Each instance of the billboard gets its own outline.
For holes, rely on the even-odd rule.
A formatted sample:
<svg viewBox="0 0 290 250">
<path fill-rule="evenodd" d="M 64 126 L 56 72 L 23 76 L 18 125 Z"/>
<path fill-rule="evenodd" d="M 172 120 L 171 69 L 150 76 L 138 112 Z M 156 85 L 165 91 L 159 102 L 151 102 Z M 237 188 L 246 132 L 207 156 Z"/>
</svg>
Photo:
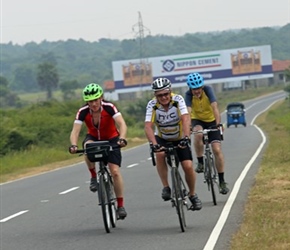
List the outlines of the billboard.
<svg viewBox="0 0 290 250">
<path fill-rule="evenodd" d="M 186 86 L 186 78 L 189 73 L 197 72 L 201 74 L 205 80 L 205 84 L 210 84 L 222 82 L 227 82 L 266 78 L 273 77 L 272 68 L 272 58 L 270 45 L 265 45 L 261 46 L 257 46 L 224 50 L 186 54 L 172 55 L 142 59 L 135 59 L 120 61 L 116 61 L 112 62 L 114 80 L 115 84 L 115 90 L 120 93 L 125 92 L 133 92 L 141 89 L 145 90 L 150 89 L 151 83 L 154 79 L 161 77 L 167 77 L 172 83 L 172 88 Z"/>
</svg>

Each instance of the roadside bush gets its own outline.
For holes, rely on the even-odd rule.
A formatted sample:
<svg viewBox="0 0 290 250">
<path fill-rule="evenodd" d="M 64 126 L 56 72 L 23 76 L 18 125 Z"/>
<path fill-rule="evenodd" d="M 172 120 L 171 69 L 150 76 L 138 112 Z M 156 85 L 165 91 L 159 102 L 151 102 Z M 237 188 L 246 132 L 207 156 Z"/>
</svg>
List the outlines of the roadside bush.
<svg viewBox="0 0 290 250">
<path fill-rule="evenodd" d="M 0 146 L 0 155 L 4 155 L 12 151 L 20 151 L 26 149 L 30 145 L 34 144 L 34 140 L 32 135 L 23 131 L 20 131 L 20 130 L 16 128 L 12 129 L 3 128 L 0 133 L 0 137 L 1 141 Z"/>
</svg>

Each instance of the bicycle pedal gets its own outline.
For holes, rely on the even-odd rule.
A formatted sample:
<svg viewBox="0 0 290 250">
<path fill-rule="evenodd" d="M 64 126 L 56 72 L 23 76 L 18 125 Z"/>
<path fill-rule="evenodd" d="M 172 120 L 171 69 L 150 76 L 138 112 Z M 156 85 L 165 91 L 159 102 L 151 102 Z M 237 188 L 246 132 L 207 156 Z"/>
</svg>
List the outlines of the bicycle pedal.
<svg viewBox="0 0 290 250">
<path fill-rule="evenodd" d="M 175 207 L 175 203 L 173 199 L 172 201 L 171 199 L 172 207 Z"/>
<path fill-rule="evenodd" d="M 188 195 L 188 191 L 187 193 L 186 189 L 184 189 L 182 190 L 184 198 L 186 198 Z"/>
</svg>

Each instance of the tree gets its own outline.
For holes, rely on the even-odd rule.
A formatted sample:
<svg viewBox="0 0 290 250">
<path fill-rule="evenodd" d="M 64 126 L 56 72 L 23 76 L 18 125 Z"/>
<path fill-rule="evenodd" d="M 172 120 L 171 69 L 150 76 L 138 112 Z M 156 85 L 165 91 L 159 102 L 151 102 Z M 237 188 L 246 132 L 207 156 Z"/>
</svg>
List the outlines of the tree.
<svg viewBox="0 0 290 250">
<path fill-rule="evenodd" d="M 1 97 L 5 97 L 8 93 L 9 92 L 8 85 L 9 84 L 8 81 L 5 77 L 0 76 L 0 91 Z"/>
<path fill-rule="evenodd" d="M 8 87 L 9 83 L 5 77 L 0 76 L 0 104 L 1 108 L 4 107 L 15 106 L 19 107 L 21 106 L 21 102 L 19 97 L 14 93 L 12 93 Z"/>
<path fill-rule="evenodd" d="M 62 92 L 64 100 L 66 100 L 73 99 L 75 96 L 75 88 L 76 90 L 79 86 L 78 82 L 75 80 L 73 81 L 67 81 L 63 82 L 60 84 L 60 88 Z"/>
<path fill-rule="evenodd" d="M 14 82 L 9 85 L 10 88 L 14 90 L 20 92 L 18 91 L 31 92 L 35 92 L 39 91 L 38 85 L 37 85 L 35 73 L 33 69 L 35 66 L 30 65 L 26 64 L 21 64 L 15 69 L 14 74 Z"/>
<path fill-rule="evenodd" d="M 52 98 L 52 90 L 58 87 L 59 77 L 57 70 L 57 69 L 54 64 L 47 62 L 43 63 L 38 65 L 37 81 L 40 88 L 47 91 L 47 100 L 51 100 Z"/>
</svg>

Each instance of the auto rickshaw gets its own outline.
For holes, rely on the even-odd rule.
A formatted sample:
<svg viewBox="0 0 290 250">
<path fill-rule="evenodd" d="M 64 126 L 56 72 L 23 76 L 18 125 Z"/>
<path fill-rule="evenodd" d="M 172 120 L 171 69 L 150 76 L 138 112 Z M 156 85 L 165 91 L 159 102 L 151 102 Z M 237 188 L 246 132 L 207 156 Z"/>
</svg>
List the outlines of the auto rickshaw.
<svg viewBox="0 0 290 250">
<path fill-rule="evenodd" d="M 227 125 L 228 129 L 231 125 L 235 125 L 236 128 L 239 124 L 246 126 L 245 111 L 245 107 L 243 103 L 235 102 L 227 105 L 227 111 L 226 109 L 227 119 Z"/>
</svg>

